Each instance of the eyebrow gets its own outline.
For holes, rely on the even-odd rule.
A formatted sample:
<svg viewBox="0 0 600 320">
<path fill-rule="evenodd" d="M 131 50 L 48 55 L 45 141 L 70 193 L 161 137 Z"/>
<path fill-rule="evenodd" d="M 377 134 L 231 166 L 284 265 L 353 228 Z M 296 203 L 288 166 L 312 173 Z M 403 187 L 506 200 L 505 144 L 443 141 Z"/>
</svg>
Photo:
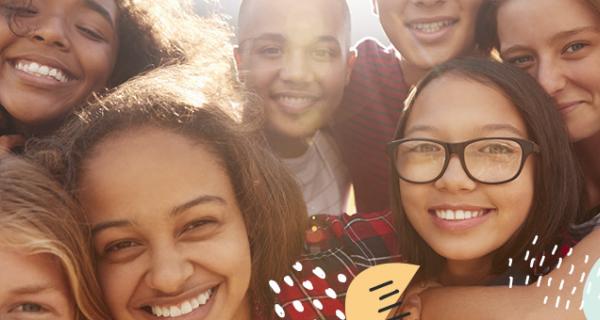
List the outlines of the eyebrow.
<svg viewBox="0 0 600 320">
<path fill-rule="evenodd" d="M 33 294 L 56 289 L 55 288 L 55 287 L 48 284 L 43 284 L 41 285 L 34 285 L 21 287 L 11 290 L 11 293 L 16 294 L 24 295 L 25 294 Z"/>
<path fill-rule="evenodd" d="M 226 205 L 227 203 L 222 197 L 210 195 L 202 195 L 184 203 L 173 208 L 169 214 L 170 217 L 175 217 L 179 215 L 189 209 L 195 206 L 204 204 L 209 203 L 214 203 L 222 205 Z M 97 224 L 92 227 L 91 232 L 93 236 L 102 231 L 111 228 L 121 228 L 131 226 L 134 224 L 128 220 L 112 220 L 110 221 L 102 222 Z"/>
<path fill-rule="evenodd" d="M 432 132 L 439 131 L 438 129 L 432 126 L 426 125 L 416 125 L 418 126 L 414 126 L 405 132 L 404 136 L 407 136 L 413 133 L 423 131 L 428 132 Z"/>
<path fill-rule="evenodd" d="M 550 43 L 555 42 L 561 39 L 565 38 L 587 31 L 598 31 L 597 27 L 591 26 L 585 26 L 581 27 L 570 30 L 563 31 L 556 34 L 550 38 Z"/>
<path fill-rule="evenodd" d="M 206 195 L 202 195 L 183 204 L 176 207 L 168 214 L 172 217 L 179 215 L 192 207 L 200 205 L 209 203 L 213 203 L 225 206 L 228 203 L 224 199 L 218 196 Z"/>
<path fill-rule="evenodd" d="M 83 0 L 83 2 L 87 8 L 88 8 L 96 12 L 106 19 L 110 24 L 114 29 L 114 23 L 113 18 L 110 14 L 108 10 L 97 2 L 93 0 Z"/>
<path fill-rule="evenodd" d="M 482 131 L 508 131 L 513 133 L 519 136 L 526 136 L 525 134 L 515 127 L 511 125 L 507 124 L 490 124 L 482 126 Z M 441 131 L 433 126 L 425 125 L 418 125 L 413 127 L 406 131 L 405 136 L 407 136 L 413 133 L 422 131 L 427 132 L 436 132 Z"/>
<path fill-rule="evenodd" d="M 260 40 L 267 41 L 284 42 L 286 41 L 285 37 L 281 34 L 277 33 L 264 33 L 255 37 L 244 39 L 240 41 L 239 41 L 238 45 L 241 46 L 247 42 L 250 41 L 255 41 Z"/>
<path fill-rule="evenodd" d="M 482 127 L 482 131 L 508 131 L 522 137 L 526 137 L 526 134 L 520 130 L 513 126 L 509 124 L 487 124 L 489 125 L 485 125 Z"/>
</svg>

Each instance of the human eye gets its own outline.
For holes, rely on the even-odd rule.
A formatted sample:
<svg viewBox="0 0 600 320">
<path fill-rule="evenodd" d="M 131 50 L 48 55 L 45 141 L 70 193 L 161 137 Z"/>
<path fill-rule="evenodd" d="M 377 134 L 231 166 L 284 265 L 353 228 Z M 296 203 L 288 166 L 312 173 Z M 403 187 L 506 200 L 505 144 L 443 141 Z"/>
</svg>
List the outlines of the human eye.
<svg viewBox="0 0 600 320">
<path fill-rule="evenodd" d="M 579 41 L 578 42 L 574 42 L 570 43 L 566 46 L 563 48 L 562 53 L 563 54 L 571 55 L 576 53 L 589 46 L 589 44 Z"/>
<path fill-rule="evenodd" d="M 339 55 L 338 50 L 332 48 L 322 47 L 318 47 L 312 50 L 312 55 L 315 59 L 323 61 L 332 59 L 338 56 Z"/>
<path fill-rule="evenodd" d="M 478 150 L 483 153 L 497 155 L 501 155 L 512 154 L 516 152 L 515 147 L 510 145 L 505 144 L 500 142 L 495 142 L 484 145 Z"/>
<path fill-rule="evenodd" d="M 41 313 L 46 312 L 49 310 L 40 304 L 32 302 L 24 302 L 26 303 L 21 303 L 17 305 L 11 309 L 11 312 L 17 312 L 36 313 Z"/>
<path fill-rule="evenodd" d="M 77 26 L 77 28 L 83 35 L 92 40 L 98 42 L 105 41 L 105 40 L 104 36 L 100 33 L 90 28 L 82 26 Z"/>
<path fill-rule="evenodd" d="M 216 221 L 215 220 L 207 219 L 197 219 L 199 220 L 194 220 L 184 225 L 180 232 L 180 235 L 191 232 L 199 232 L 211 227 L 215 225 Z"/>
<path fill-rule="evenodd" d="M 269 59 L 274 59 L 279 58 L 283 53 L 283 49 L 279 46 L 269 45 L 267 46 L 263 46 L 258 49 L 258 51 L 259 55 Z"/>
<path fill-rule="evenodd" d="M 103 253 L 106 254 L 112 254 L 124 251 L 135 247 L 138 246 L 138 242 L 131 240 L 117 240 L 119 241 L 114 241 L 110 243 L 104 248 Z"/>
<path fill-rule="evenodd" d="M 504 58 L 504 61 L 523 69 L 530 67 L 534 63 L 534 59 L 533 56 L 529 55 L 521 55 L 517 56 L 509 57 Z"/>
<path fill-rule="evenodd" d="M 3 15 L 11 17 L 19 17 L 23 18 L 35 16 L 38 12 L 36 8 L 27 1 L 22 0 L 20 1 L 1 1 L 0 7 Z"/>
<path fill-rule="evenodd" d="M 422 142 L 412 146 L 409 151 L 415 153 L 433 153 L 438 152 L 442 149 L 439 145 L 429 142 Z"/>
</svg>

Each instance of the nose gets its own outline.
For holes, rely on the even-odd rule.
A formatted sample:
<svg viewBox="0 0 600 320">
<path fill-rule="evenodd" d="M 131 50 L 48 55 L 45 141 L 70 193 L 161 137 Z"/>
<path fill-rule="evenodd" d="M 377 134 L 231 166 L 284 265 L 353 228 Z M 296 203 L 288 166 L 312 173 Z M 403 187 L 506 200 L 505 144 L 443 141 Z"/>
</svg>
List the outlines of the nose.
<svg viewBox="0 0 600 320">
<path fill-rule="evenodd" d="M 192 264 L 180 250 L 173 246 L 167 246 L 153 250 L 150 269 L 146 276 L 146 282 L 149 287 L 160 292 L 168 294 L 176 294 L 182 291 L 187 280 L 192 276 L 194 269 Z"/>
<path fill-rule="evenodd" d="M 559 63 L 554 63 L 550 61 L 540 61 L 536 75 L 537 80 L 540 84 L 550 96 L 554 97 L 563 89 L 564 89 L 567 83 L 567 78 L 566 78 L 562 68 Z"/>
<path fill-rule="evenodd" d="M 68 50 L 70 47 L 70 42 L 67 33 L 66 27 L 63 19 L 59 17 L 49 17 L 39 21 L 39 23 L 34 30 L 31 31 L 31 38 L 36 42 L 64 50 Z"/>
<path fill-rule="evenodd" d="M 297 52 L 291 52 L 288 54 L 286 56 L 281 67 L 280 73 L 280 77 L 282 81 L 286 82 L 300 85 L 310 83 L 313 79 L 312 66 L 303 52 L 295 51 Z"/>
<path fill-rule="evenodd" d="M 450 159 L 445 171 L 441 177 L 433 183 L 435 187 L 441 190 L 445 190 L 449 192 L 457 193 L 462 192 L 467 192 L 473 190 L 476 186 L 476 182 L 471 179 L 466 173 L 460 162 L 460 160 L 457 155 L 453 155 Z"/>
</svg>

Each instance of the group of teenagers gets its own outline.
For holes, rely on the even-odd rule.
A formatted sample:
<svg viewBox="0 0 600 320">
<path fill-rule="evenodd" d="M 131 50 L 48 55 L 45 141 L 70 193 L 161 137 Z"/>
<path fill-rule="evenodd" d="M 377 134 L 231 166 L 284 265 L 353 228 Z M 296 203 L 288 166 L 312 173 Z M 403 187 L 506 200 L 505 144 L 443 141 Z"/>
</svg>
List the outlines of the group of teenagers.
<svg viewBox="0 0 600 320">
<path fill-rule="evenodd" d="M 598 277 L 591 272 L 600 255 L 600 75 L 600 2 L 596 0 L 372 0 L 373 9 L 393 46 L 385 47 L 372 38 L 351 44 L 350 12 L 345 0 L 242 0 L 233 46 L 228 27 L 219 17 L 201 18 L 194 13 L 192 4 L 182 0 L 0 0 L 0 319 L 344 319 L 347 287 L 360 272 L 378 264 L 404 262 L 420 266 L 405 295 L 383 295 L 390 319 L 586 319 L 595 300 L 584 300 L 584 286 Z M 350 193 L 354 195 L 357 214 L 345 214 Z"/>
</svg>

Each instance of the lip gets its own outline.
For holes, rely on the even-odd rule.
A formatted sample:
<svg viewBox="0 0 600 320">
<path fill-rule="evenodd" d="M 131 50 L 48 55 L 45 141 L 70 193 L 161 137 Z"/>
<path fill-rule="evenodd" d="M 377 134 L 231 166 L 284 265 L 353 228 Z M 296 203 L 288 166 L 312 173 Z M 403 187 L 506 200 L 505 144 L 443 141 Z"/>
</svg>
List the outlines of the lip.
<svg viewBox="0 0 600 320">
<path fill-rule="evenodd" d="M 204 319 L 210 312 L 220 290 L 221 283 L 210 286 L 206 286 L 201 289 L 195 289 L 192 291 L 173 297 L 167 297 L 151 299 L 147 299 L 142 302 L 133 304 L 138 306 L 135 308 L 136 314 L 140 314 L 145 319 L 151 320 L 162 319 L 189 320 L 197 320 Z M 204 305 L 187 314 L 174 317 L 160 317 L 146 311 L 142 308 L 153 305 L 160 306 L 178 305 L 197 296 L 203 292 L 204 292 L 210 289 L 213 290 L 208 302 Z"/>
<path fill-rule="evenodd" d="M 421 18 L 408 20 L 405 24 L 405 26 L 414 37 L 414 38 L 423 43 L 435 43 L 444 40 L 451 32 L 461 19 L 455 17 L 439 16 L 435 17 Z M 418 25 L 432 25 L 437 23 L 442 24 L 439 26 L 433 27 L 434 29 L 439 28 L 438 30 L 428 31 L 422 28 L 419 28 Z"/>
<path fill-rule="evenodd" d="M 312 108 L 319 99 L 318 95 L 310 93 L 292 92 L 277 92 L 270 96 L 271 100 L 278 106 L 279 110 L 292 115 L 299 115 L 303 113 Z"/>
<path fill-rule="evenodd" d="M 582 101 L 572 101 L 568 102 L 557 102 L 558 107 L 558 111 L 559 111 L 564 115 L 569 113 L 578 107 L 584 102 Z"/>
<path fill-rule="evenodd" d="M 441 229 L 454 232 L 461 232 L 478 226 L 484 223 L 490 216 L 496 212 L 496 209 L 484 206 L 464 205 L 437 205 L 431 207 L 427 210 L 436 226 Z M 483 211 L 483 215 L 480 216 L 462 220 L 446 220 L 441 218 L 436 215 L 436 210 L 451 210 L 455 211 L 459 210 L 468 211 Z"/>
</svg>

